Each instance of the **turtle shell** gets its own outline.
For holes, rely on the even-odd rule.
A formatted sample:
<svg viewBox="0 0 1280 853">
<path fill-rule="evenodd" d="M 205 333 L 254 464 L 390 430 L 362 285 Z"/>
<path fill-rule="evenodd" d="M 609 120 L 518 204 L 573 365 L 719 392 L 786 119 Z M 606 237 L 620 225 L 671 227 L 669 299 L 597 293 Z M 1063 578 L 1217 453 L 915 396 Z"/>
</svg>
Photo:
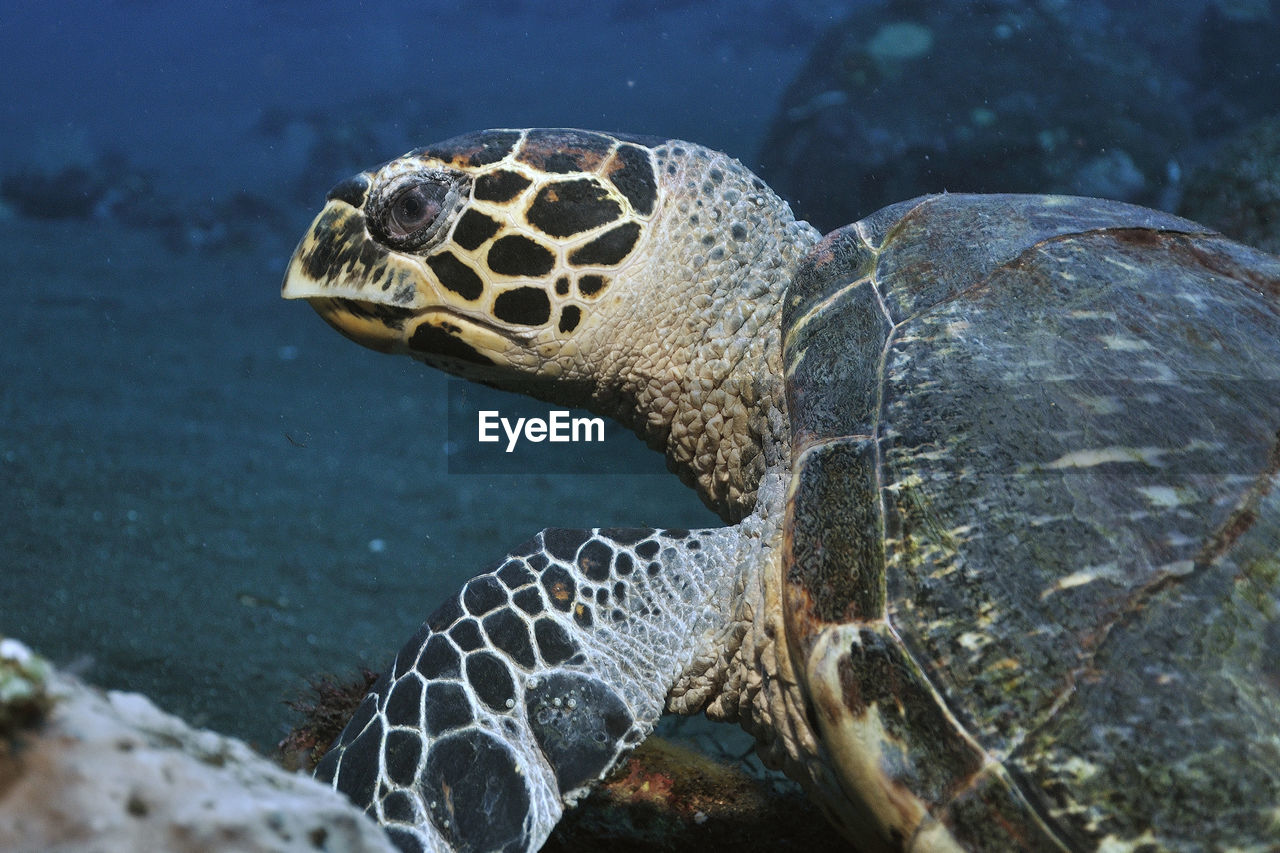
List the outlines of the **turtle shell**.
<svg viewBox="0 0 1280 853">
<path fill-rule="evenodd" d="M 931 196 L 895 205 L 826 237 L 809 255 L 786 295 L 783 323 L 794 463 L 784 531 L 783 585 L 789 648 L 802 673 L 815 725 L 849 802 L 834 815 L 854 836 L 871 826 L 885 847 L 1004 849 L 1092 848 L 1103 843 L 1176 849 L 1276 841 L 1280 782 L 1280 259 L 1232 242 L 1186 220 L 1115 202 L 1061 196 Z"/>
</svg>

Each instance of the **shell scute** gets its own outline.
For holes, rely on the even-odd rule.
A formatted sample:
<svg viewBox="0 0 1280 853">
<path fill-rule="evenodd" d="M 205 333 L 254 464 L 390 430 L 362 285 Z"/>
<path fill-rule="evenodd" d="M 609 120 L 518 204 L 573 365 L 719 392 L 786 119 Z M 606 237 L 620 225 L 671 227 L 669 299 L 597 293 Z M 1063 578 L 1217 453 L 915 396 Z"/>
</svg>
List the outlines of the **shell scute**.
<svg viewBox="0 0 1280 853">
<path fill-rule="evenodd" d="M 787 400 L 792 417 L 793 447 L 799 449 L 814 441 L 842 435 L 870 435 L 877 415 L 880 355 L 891 331 L 870 278 L 874 258 L 852 226 L 830 235 L 808 255 L 788 290 L 784 307 L 784 356 Z"/>
<path fill-rule="evenodd" d="M 782 322 L 784 333 L 794 327 L 800 319 L 811 313 L 813 309 L 853 283 L 868 277 L 875 267 L 876 253 L 867 243 L 859 227 L 856 223 L 837 230 L 825 236 L 802 260 L 784 296 Z"/>
<path fill-rule="evenodd" d="M 875 214 L 864 230 L 870 235 L 882 231 L 885 236 L 879 252 L 877 273 L 879 280 L 893 283 L 884 293 L 889 313 L 898 321 L 927 310 L 984 280 L 990 273 L 1016 260 L 1027 250 L 1051 240 L 1117 228 L 1154 233 L 1165 231 L 1208 234 L 1207 228 L 1172 215 L 1114 201 L 1076 197 L 1005 194 L 979 195 L 943 195 L 922 197 Z M 890 224 L 887 214 L 899 217 Z"/>
<path fill-rule="evenodd" d="M 786 531 L 791 558 L 786 577 L 790 595 L 803 598 L 805 619 L 826 623 L 880 619 L 884 612 L 884 553 L 879 521 L 875 451 L 868 440 L 849 439 L 813 447 L 798 460 Z M 844 521 L 838 525 L 825 524 L 829 513 Z M 812 634 L 812 626 L 797 627 L 803 637 Z M 800 605 L 792 608 L 798 617 Z"/>
<path fill-rule="evenodd" d="M 1084 837 L 1067 835 L 1061 823 L 1046 824 L 1038 811 L 1030 806 L 1024 792 L 1000 765 L 988 765 L 964 790 L 958 791 L 938 817 L 938 821 L 949 833 L 952 839 L 968 850 L 1062 851 L 1068 847 L 1072 849 L 1086 849 L 1088 845 Z"/>
</svg>

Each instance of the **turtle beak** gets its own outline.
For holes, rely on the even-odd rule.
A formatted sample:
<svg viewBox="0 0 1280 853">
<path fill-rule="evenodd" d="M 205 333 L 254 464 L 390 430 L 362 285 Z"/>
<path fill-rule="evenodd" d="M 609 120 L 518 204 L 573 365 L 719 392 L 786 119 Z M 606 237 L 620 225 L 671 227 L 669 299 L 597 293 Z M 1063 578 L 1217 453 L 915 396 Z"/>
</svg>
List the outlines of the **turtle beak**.
<svg viewBox="0 0 1280 853">
<path fill-rule="evenodd" d="M 325 321 L 346 336 L 363 345 L 382 352 L 402 352 L 406 320 L 430 305 L 420 285 L 424 274 L 416 259 L 395 253 L 375 241 L 367 227 L 364 206 L 370 182 L 369 173 L 362 173 L 337 185 L 328 195 L 326 204 L 300 242 L 289 263 L 282 286 L 282 296 L 287 299 L 306 299 Z"/>
<path fill-rule="evenodd" d="M 406 353 L 455 372 L 510 364 L 505 353 L 513 347 L 511 341 L 476 317 L 449 308 L 420 257 L 391 250 L 373 237 L 367 224 L 366 205 L 372 176 L 367 171 L 339 184 L 328 194 L 327 202 L 298 245 L 290 261 L 281 287 L 284 299 L 305 299 L 327 323 L 356 343 L 384 353 Z"/>
</svg>

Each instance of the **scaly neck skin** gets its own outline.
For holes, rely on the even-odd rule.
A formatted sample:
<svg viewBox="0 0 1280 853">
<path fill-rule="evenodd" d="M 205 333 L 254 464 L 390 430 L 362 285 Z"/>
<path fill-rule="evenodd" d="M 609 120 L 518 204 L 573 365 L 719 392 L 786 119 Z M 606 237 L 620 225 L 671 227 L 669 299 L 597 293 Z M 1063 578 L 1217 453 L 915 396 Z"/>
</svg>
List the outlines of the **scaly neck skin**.
<svg viewBox="0 0 1280 853">
<path fill-rule="evenodd" d="M 566 377 L 590 377 L 589 408 L 618 419 L 666 454 L 668 464 L 721 518 L 734 523 L 750 513 L 765 469 L 786 463 L 789 439 L 781 360 L 780 323 L 782 295 L 801 257 L 820 237 L 814 228 L 793 218 L 789 206 L 733 159 L 697 146 L 674 143 L 659 152 L 662 200 L 645 254 L 637 259 L 617 310 L 603 311 L 599 322 L 586 330 L 575 355 L 561 361 Z M 589 364 L 582 361 L 581 352 L 591 353 Z"/>
</svg>

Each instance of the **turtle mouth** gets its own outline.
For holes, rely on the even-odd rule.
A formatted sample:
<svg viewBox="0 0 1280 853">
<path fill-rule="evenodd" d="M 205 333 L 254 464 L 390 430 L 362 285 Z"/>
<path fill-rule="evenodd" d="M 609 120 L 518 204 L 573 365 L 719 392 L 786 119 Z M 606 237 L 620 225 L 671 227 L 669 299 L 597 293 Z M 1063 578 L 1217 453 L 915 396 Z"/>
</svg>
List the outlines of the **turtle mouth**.
<svg viewBox="0 0 1280 853">
<path fill-rule="evenodd" d="M 307 301 L 328 324 L 349 339 L 371 349 L 388 354 L 406 354 L 455 373 L 457 361 L 470 365 L 510 366 L 510 362 L 503 354 L 519 344 L 507 332 L 471 318 L 458 315 L 446 308 L 407 309 L 353 299 L 310 296 Z"/>
<path fill-rule="evenodd" d="M 281 292 L 284 299 L 344 299 L 401 309 L 419 309 L 429 307 L 433 302 L 420 286 L 424 279 L 423 271 L 418 259 L 392 251 L 378 243 L 370 234 L 364 212 L 341 199 L 331 198 L 319 213 L 298 245 L 288 265 Z"/>
<path fill-rule="evenodd" d="M 458 312 L 435 297 L 419 258 L 386 249 L 370 234 L 363 211 L 342 198 L 330 198 L 298 245 L 288 265 L 281 292 L 284 299 L 305 299 L 328 324 L 354 342 L 380 352 L 406 354 L 452 370 L 454 362 L 502 366 L 510 363 L 505 355 L 526 344 L 516 334 L 491 324 L 483 318 Z"/>
</svg>

